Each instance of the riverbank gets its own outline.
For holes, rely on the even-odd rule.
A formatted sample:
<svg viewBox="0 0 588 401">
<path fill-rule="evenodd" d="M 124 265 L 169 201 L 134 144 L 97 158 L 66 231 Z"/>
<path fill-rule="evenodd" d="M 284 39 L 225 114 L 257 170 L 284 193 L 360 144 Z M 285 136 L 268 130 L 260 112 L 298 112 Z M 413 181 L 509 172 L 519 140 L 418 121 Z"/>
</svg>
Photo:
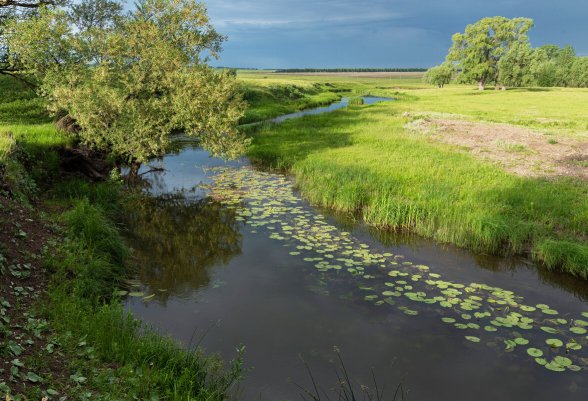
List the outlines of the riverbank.
<svg viewBox="0 0 588 401">
<path fill-rule="evenodd" d="M 61 171 L 58 149 L 70 144 L 69 138 L 58 132 L 44 113 L 42 102 L 24 86 L 10 79 L 0 76 L 0 234 L 0 396 L 10 395 L 15 399 L 67 398 L 78 399 L 113 399 L 224 400 L 241 374 L 240 355 L 228 369 L 224 363 L 197 350 L 184 350 L 172 340 L 156 334 L 124 312 L 118 291 L 127 287 L 129 254 L 115 223 L 122 202 L 120 182 L 92 183 Z"/>
<path fill-rule="evenodd" d="M 353 107 L 326 115 L 307 117 L 276 126 L 264 127 L 253 134 L 253 145 L 248 154 L 252 159 L 267 166 L 292 172 L 302 193 L 314 204 L 358 215 L 370 224 L 387 229 L 406 230 L 442 242 L 450 243 L 482 253 L 503 254 L 525 254 L 550 269 L 555 269 L 588 279 L 588 183 L 578 175 L 554 176 L 548 166 L 535 166 L 539 174 L 525 176 L 507 172 L 504 165 L 479 157 L 464 145 L 444 143 L 434 138 L 437 131 L 412 129 L 430 116 L 454 120 L 492 121 L 531 128 L 545 144 L 556 147 L 567 140 L 583 146 L 586 142 L 587 118 L 580 105 L 588 101 L 588 91 L 564 89 L 509 91 L 505 93 L 490 91 L 480 94 L 467 87 L 457 87 L 443 90 L 387 89 L 377 79 L 370 85 L 364 80 L 354 89 L 377 95 L 395 97 L 398 101 L 386 104 Z M 536 152 L 513 139 L 501 147 L 524 156 L 526 152 Z M 585 161 L 572 159 L 568 162 L 582 173 Z"/>
</svg>

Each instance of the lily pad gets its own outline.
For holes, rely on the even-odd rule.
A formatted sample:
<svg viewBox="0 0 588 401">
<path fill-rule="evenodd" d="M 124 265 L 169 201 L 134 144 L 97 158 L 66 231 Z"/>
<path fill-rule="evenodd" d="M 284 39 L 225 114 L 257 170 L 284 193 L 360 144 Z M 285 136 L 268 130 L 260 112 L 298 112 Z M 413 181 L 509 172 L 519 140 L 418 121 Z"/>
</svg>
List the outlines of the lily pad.
<svg viewBox="0 0 588 401">
<path fill-rule="evenodd" d="M 565 368 L 556 363 L 552 362 L 545 364 L 544 367 L 549 370 L 557 372 L 561 372 L 565 371 Z"/>
<path fill-rule="evenodd" d="M 563 343 L 561 340 L 557 339 L 547 339 L 545 342 L 549 345 L 554 348 L 560 347 L 564 344 Z"/>
<path fill-rule="evenodd" d="M 585 328 L 579 327 L 572 327 L 569 329 L 572 333 L 580 335 L 588 333 L 587 332 L 587 330 Z"/>
<path fill-rule="evenodd" d="M 535 348 L 528 348 L 526 353 L 533 357 L 538 358 L 542 356 L 543 356 L 543 351 L 539 349 Z"/>
<path fill-rule="evenodd" d="M 517 345 L 525 345 L 529 344 L 529 340 L 526 339 L 522 337 L 517 337 L 519 338 L 515 338 L 514 341 Z"/>
<path fill-rule="evenodd" d="M 556 356 L 553 361 L 554 362 L 563 367 L 566 367 L 572 365 L 572 360 L 566 357 L 562 356 Z"/>
</svg>

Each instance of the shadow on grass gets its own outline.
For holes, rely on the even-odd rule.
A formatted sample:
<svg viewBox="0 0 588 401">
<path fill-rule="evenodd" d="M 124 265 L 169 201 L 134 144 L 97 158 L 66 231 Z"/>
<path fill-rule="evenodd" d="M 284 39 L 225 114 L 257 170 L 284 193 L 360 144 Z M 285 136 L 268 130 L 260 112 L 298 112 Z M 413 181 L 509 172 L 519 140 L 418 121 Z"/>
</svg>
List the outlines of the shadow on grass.
<svg viewBox="0 0 588 401">
<path fill-rule="evenodd" d="M 369 114 L 361 112 L 348 112 L 353 106 L 349 108 L 319 115 L 311 115 L 285 121 L 279 124 L 265 124 L 249 130 L 249 135 L 254 139 L 248 155 L 252 161 L 271 168 L 283 170 L 291 168 L 294 163 L 305 158 L 310 154 L 326 150 L 352 146 L 352 132 L 354 128 L 377 120 L 374 113 L 390 113 L 390 109 L 372 109 Z M 360 109 L 366 109 L 374 106 L 360 106 Z"/>
</svg>

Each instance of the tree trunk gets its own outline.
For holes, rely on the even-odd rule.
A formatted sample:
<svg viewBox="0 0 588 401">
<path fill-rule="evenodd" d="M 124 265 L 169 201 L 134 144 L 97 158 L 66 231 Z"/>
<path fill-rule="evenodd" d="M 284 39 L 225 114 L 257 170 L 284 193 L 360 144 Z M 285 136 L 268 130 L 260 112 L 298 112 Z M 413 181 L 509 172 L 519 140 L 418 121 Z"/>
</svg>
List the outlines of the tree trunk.
<svg viewBox="0 0 588 401">
<path fill-rule="evenodd" d="M 485 89 L 485 82 L 482 80 L 478 82 L 478 89 L 482 91 L 486 90 Z"/>
<path fill-rule="evenodd" d="M 131 180 L 135 180 L 138 178 L 139 174 L 138 175 L 141 165 L 141 163 L 139 162 L 133 162 L 130 164 L 129 175 L 129 179 Z"/>
</svg>

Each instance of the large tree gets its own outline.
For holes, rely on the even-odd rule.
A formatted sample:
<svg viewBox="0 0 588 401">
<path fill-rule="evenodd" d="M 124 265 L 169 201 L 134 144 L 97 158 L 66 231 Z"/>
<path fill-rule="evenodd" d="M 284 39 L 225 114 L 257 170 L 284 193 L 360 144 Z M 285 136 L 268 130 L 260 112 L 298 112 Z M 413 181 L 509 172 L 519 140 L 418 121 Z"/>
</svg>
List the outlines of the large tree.
<svg viewBox="0 0 588 401">
<path fill-rule="evenodd" d="M 496 82 L 502 87 L 517 87 L 530 86 L 534 85 L 536 81 L 533 72 L 533 67 L 536 63 L 536 53 L 528 43 L 515 43 L 501 59 L 498 63 L 498 68 L 499 74 Z"/>
<path fill-rule="evenodd" d="M 515 44 L 523 44 L 528 42 L 527 32 L 533 25 L 533 20 L 526 18 L 516 18 L 510 19 L 503 17 L 488 17 L 466 27 L 465 32 L 453 35 L 453 44 L 446 59 L 459 71 L 459 78 L 463 81 L 476 81 L 482 91 L 488 83 L 498 83 L 499 73 L 499 63 L 502 57 L 506 55 Z"/>
<path fill-rule="evenodd" d="M 219 53 L 224 37 L 216 32 L 209 22 L 204 5 L 194 0 L 141 0 L 136 10 L 127 16 L 118 18 L 116 23 L 101 28 L 91 27 L 85 30 L 74 27 L 68 14 L 64 11 L 43 9 L 38 16 L 11 26 L 10 46 L 18 63 L 23 66 L 25 72 L 39 83 L 39 92 L 48 99 L 49 109 L 57 115 L 67 114 L 78 126 L 75 134 L 80 141 L 94 149 L 105 151 L 118 161 L 130 164 L 135 174 L 140 163 L 165 152 L 173 132 L 181 132 L 199 138 L 203 146 L 216 155 L 231 157 L 242 152 L 247 141 L 236 129 L 236 124 L 242 113 L 243 106 L 235 78 L 228 73 L 215 70 L 207 65 L 207 61 Z"/>
<path fill-rule="evenodd" d="M 442 64 L 431 68 L 427 70 L 422 79 L 427 83 L 431 84 L 436 85 L 440 88 L 442 88 L 451 81 L 453 74 L 453 69 L 451 65 L 447 63 Z"/>
</svg>

